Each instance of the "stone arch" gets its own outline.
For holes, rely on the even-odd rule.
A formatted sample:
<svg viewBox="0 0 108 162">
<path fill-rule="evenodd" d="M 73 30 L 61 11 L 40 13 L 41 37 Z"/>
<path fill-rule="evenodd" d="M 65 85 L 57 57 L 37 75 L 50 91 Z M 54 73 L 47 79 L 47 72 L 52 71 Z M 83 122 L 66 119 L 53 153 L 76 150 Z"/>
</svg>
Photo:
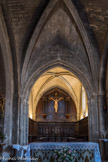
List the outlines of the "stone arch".
<svg viewBox="0 0 108 162">
<path fill-rule="evenodd" d="M 89 140 L 93 141 L 97 141 L 99 137 L 98 138 L 99 133 L 98 122 L 98 111 L 97 98 L 94 93 L 92 86 L 84 75 L 80 70 L 68 63 L 68 66 L 66 62 L 60 61 L 55 60 L 55 61 L 50 62 L 49 64 L 43 65 L 43 67 L 39 67 L 41 68 L 37 71 L 35 71 L 31 78 L 30 78 L 26 84 L 23 93 L 22 91 L 21 104 L 21 113 L 22 119 L 20 121 L 20 127 L 21 131 L 20 138 L 20 143 L 22 144 L 26 144 L 28 140 L 28 111 L 29 105 L 28 107 L 28 102 L 30 91 L 32 87 L 35 82 L 39 77 L 42 74 L 46 71 L 54 67 L 59 66 L 63 67 L 68 70 L 75 74 L 79 79 L 82 83 L 85 88 L 85 89 L 87 93 L 88 99 L 89 115 L 89 134 L 90 138 Z M 92 124 L 92 123 L 95 118 L 95 125 L 93 129 Z M 95 114 L 95 117 L 92 116 Z M 97 113 L 97 117 L 96 115 Z M 95 133 L 94 131 L 95 129 Z"/>
<path fill-rule="evenodd" d="M 9 43 L 8 33 L 7 32 L 4 20 L 2 12 L 2 10 L 0 7 L 0 18 L 1 16 L 0 23 L 0 42 L 3 55 L 4 62 L 5 68 L 6 84 L 6 94 L 5 111 L 4 128 L 4 133 L 6 137 L 5 141 L 6 145 L 8 145 L 12 143 L 12 115 L 13 99 L 14 86 L 13 71 L 13 65 L 11 51 Z"/>
<path fill-rule="evenodd" d="M 87 93 L 88 98 L 89 112 L 90 115 L 89 120 L 89 134 L 90 140 L 95 141 L 97 141 L 99 137 L 99 126 L 98 119 L 99 121 L 98 102 L 98 82 L 99 62 L 100 62 L 98 53 L 95 47 L 93 46 L 92 41 L 77 11 L 71 0 L 54 0 L 56 1 L 51 0 L 50 1 L 39 21 L 36 27 L 32 36 L 26 52 L 25 58 L 22 69 L 21 78 L 21 110 L 20 131 L 21 129 L 20 138 L 20 143 L 22 144 L 26 144 L 27 142 L 28 122 L 28 99 L 30 91 L 33 85 L 38 78 L 46 71 L 54 67 L 59 66 L 63 67 L 75 74 L 77 76 L 84 86 Z M 48 56 L 48 58 L 46 62 L 45 62 L 47 50 L 44 54 L 42 59 L 42 57 L 35 58 L 34 64 L 30 67 L 29 68 L 29 64 L 33 59 L 34 54 L 36 54 L 35 47 L 35 45 L 41 34 L 45 26 L 47 21 L 48 21 L 52 14 L 51 14 L 55 6 L 60 4 L 61 2 L 66 8 L 71 16 L 71 19 L 73 19 L 76 27 L 78 36 L 80 36 L 81 42 L 83 45 L 83 49 L 84 49 L 87 60 L 87 66 L 84 67 L 85 69 L 82 70 L 75 65 L 78 64 L 78 60 L 79 58 L 77 57 L 76 64 L 74 64 L 71 62 L 73 58 L 72 57 L 76 58 L 75 52 L 72 56 L 72 52 L 67 46 L 64 50 L 60 45 L 57 49 L 61 51 L 61 55 L 67 51 L 65 55 L 64 54 L 65 58 L 61 57 L 60 59 L 59 54 L 59 52 L 55 54 L 54 58 L 49 51 Z M 86 72 L 88 66 L 90 70 L 90 73 L 87 71 L 86 75 L 83 70 L 85 70 Z M 95 125 L 92 129 L 93 121 L 95 118 Z M 39 55 L 41 53 L 44 51 L 39 51 Z M 68 58 L 68 61 L 66 57 L 70 58 L 70 61 Z M 82 60 L 82 67 L 84 63 Z M 96 114 L 96 116 L 93 115 Z M 34 66 L 37 65 L 36 67 Z M 90 78 L 87 77 L 89 76 Z"/>
<path fill-rule="evenodd" d="M 50 69 L 58 66 L 63 67 L 68 70 L 70 71 L 77 76 L 80 81 L 81 81 L 85 88 L 87 92 L 88 98 L 90 98 L 90 96 L 94 91 L 91 84 L 84 74 L 83 73 L 83 72 L 76 67 L 71 64 L 69 64 L 69 63 L 62 60 L 58 61 L 59 60 L 55 60 L 53 61 L 48 62 L 50 63 L 45 64 L 35 71 L 26 83 L 24 88 L 22 92 L 23 96 L 25 96 L 25 100 L 28 100 L 29 95 L 28 91 L 30 91 L 30 90 L 34 84 L 35 82 L 41 75 L 42 74 Z"/>
<path fill-rule="evenodd" d="M 45 25 L 49 18 L 50 13 L 51 13 L 54 8 L 55 5 L 60 2 L 64 3 L 67 8 L 69 11 L 72 17 L 73 18 L 78 29 L 83 43 L 86 51 L 87 57 L 88 57 L 91 70 L 92 75 L 92 79 L 95 85 L 95 86 L 93 87 L 98 89 L 97 80 L 98 76 L 96 76 L 99 65 L 99 58 L 97 50 L 96 50 L 92 44 L 92 42 L 89 37 L 89 35 L 86 30 L 83 23 L 80 18 L 76 9 L 73 4 L 71 0 L 68 1 L 64 0 L 54 0 L 56 1 L 51 0 L 48 5 L 43 14 L 41 17 L 41 18 L 35 29 L 29 44 L 28 48 L 26 52 L 25 59 L 22 70 L 22 77 L 21 75 L 22 87 L 24 84 L 24 78 L 28 65 L 28 64 L 30 61 L 31 56 L 34 50 L 35 44 L 35 43 L 38 39 Z M 94 62 L 98 61 L 97 62 L 97 63 Z"/>
</svg>

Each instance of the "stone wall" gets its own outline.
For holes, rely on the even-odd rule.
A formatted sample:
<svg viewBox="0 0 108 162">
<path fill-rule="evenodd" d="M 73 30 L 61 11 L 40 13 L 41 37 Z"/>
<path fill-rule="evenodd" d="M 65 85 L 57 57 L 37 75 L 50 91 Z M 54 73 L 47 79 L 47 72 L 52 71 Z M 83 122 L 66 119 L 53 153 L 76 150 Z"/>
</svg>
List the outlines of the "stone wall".
<svg viewBox="0 0 108 162">
<path fill-rule="evenodd" d="M 5 18 L 5 20 L 8 19 L 12 29 L 11 28 L 11 32 L 13 32 L 15 47 L 16 49 L 18 62 L 20 63 L 24 56 L 25 55 L 21 52 L 27 48 L 27 45 L 32 34 L 35 26 L 39 19 L 43 10 L 45 7 L 47 3 L 45 0 L 30 0 L 32 1 L 26 0 L 8 0 L 4 2 L 5 1 L 1 0 L 1 3 L 3 10 Z M 5 13 L 7 12 L 8 14 Z M 10 27 L 9 25 L 8 27 Z M 23 60 L 22 61 L 23 63 Z"/>
<path fill-rule="evenodd" d="M 96 39 L 100 48 L 101 54 L 103 53 L 104 45 L 106 40 L 106 36 L 108 32 L 108 1 L 106 0 L 80 0 L 81 3 L 83 7 L 83 10 L 87 16 L 88 22 L 94 33 L 96 37 Z"/>
</svg>

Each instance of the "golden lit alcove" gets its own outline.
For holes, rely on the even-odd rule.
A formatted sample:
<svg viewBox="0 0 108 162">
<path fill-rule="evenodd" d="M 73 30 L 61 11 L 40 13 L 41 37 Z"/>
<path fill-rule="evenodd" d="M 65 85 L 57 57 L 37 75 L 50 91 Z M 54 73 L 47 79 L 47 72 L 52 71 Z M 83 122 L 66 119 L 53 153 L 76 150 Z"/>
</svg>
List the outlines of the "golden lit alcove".
<svg viewBox="0 0 108 162">
<path fill-rule="evenodd" d="M 59 137 L 63 134 L 63 130 L 66 126 L 68 130 L 69 129 L 73 129 L 73 130 L 69 135 L 69 131 L 67 134 L 65 132 L 65 136 L 69 136 L 72 138 L 77 136 L 77 137 L 82 134 L 82 136 L 88 136 L 88 110 L 87 97 L 85 89 L 80 80 L 71 72 L 61 67 L 55 67 L 42 74 L 35 83 L 31 90 L 29 98 L 29 136 L 32 137 L 30 141 L 39 141 L 44 138 L 45 141 L 45 136 L 52 136 L 56 137 L 59 133 Z M 58 112 L 54 110 L 56 105 Z M 46 141 L 56 141 L 53 139 L 48 140 Z M 39 136 L 38 140 L 37 139 L 38 135 Z M 44 137 L 43 138 L 42 135 L 43 134 Z M 59 126 L 56 128 L 54 127 Z M 58 139 L 61 141 L 63 140 Z M 45 131 L 45 133 L 42 132 Z M 33 139 L 34 136 L 34 140 Z"/>
</svg>

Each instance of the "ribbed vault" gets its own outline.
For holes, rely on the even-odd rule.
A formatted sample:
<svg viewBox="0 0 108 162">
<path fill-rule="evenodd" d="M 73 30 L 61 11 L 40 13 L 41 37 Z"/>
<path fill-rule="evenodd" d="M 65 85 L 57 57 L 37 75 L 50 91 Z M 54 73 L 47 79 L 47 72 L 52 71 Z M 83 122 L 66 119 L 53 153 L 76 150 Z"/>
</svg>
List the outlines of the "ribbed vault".
<svg viewBox="0 0 108 162">
<path fill-rule="evenodd" d="M 36 112 L 36 110 L 38 102 L 43 95 L 44 94 L 51 89 L 55 87 L 63 90 L 69 94 L 74 102 L 76 106 L 77 110 L 78 117 L 77 119 L 79 120 L 81 116 L 80 114 L 81 112 L 81 91 L 83 86 L 79 79 L 71 72 L 65 69 L 60 67 L 57 67 L 52 69 L 47 71 L 48 72 L 43 73 L 35 83 L 31 90 L 30 96 L 29 99 L 29 116 L 35 120 Z M 88 110 L 87 113 L 88 115 Z"/>
</svg>

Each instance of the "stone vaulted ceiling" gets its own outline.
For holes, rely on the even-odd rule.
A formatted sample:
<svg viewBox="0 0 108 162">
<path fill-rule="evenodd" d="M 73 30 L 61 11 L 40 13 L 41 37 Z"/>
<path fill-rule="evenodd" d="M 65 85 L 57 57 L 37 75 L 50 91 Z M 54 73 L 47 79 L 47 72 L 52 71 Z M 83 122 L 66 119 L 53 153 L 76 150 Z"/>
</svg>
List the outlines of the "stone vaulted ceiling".
<svg viewBox="0 0 108 162">
<path fill-rule="evenodd" d="M 37 81 L 36 81 L 31 90 L 29 100 L 29 115 L 33 117 L 35 120 L 35 114 L 37 105 L 40 99 L 45 93 L 54 88 L 59 88 L 63 90 L 69 94 L 74 102 L 76 106 L 77 112 L 78 115 L 80 113 L 81 103 L 81 94 L 82 86 L 83 86 L 79 79 L 73 74 L 67 70 L 63 68 L 59 67 L 57 67 L 50 70 L 49 70 L 41 75 Z M 34 114 L 34 118 L 33 116 Z"/>
<path fill-rule="evenodd" d="M 8 32 L 10 47 L 11 47 L 12 55 L 14 70 L 14 77 L 16 84 L 20 83 L 20 80 L 22 80 L 21 71 L 23 75 L 24 74 L 25 82 L 30 78 L 30 74 L 34 72 L 38 68 L 34 65 L 39 65 L 38 60 L 41 52 L 41 57 L 47 55 L 49 58 L 49 54 L 53 59 L 55 58 L 51 56 L 54 52 L 58 54 L 55 56 L 63 60 L 64 57 L 70 58 L 72 56 L 73 65 L 75 62 L 78 68 L 86 74 L 86 76 L 90 82 L 95 82 L 98 78 L 98 77 L 94 79 L 93 75 L 95 76 L 95 64 L 93 68 L 93 64 L 96 62 L 100 62 L 96 60 L 102 55 L 106 40 L 108 28 L 108 5 L 107 0 L 77 0 L 79 1 L 71 0 L 67 1 L 63 0 L 54 1 L 50 0 L 0 0 L 1 11 L 3 15 L 5 24 Z M 78 24 L 78 22 L 81 22 L 86 30 L 89 34 L 91 38 L 90 39 L 94 47 L 99 54 L 94 55 L 92 50 L 90 55 L 88 54 L 91 47 L 87 45 L 88 43 L 86 38 L 84 42 L 84 38 L 86 35 L 86 31 L 83 36 L 83 31 Z M 34 48 L 32 48 L 32 53 L 27 64 L 25 69 L 25 63 L 28 56 L 26 55 L 28 50 L 30 46 L 31 39 L 34 35 L 38 38 L 33 42 Z M 38 34 L 35 34 L 36 28 L 41 28 L 41 29 Z M 44 13 L 48 13 L 48 9 L 51 10 L 48 15 Z M 75 19 L 78 13 L 78 19 L 80 20 Z M 42 64 L 44 60 L 40 60 Z M 22 71 L 26 70 L 26 74 Z M 15 86 L 16 90 L 17 94 L 17 86 Z M 63 57 L 62 53 L 65 53 Z M 99 66 L 97 65 L 96 70 Z M 91 77 L 88 76 L 90 73 Z M 75 55 L 75 60 L 73 59 Z M 42 26 L 42 22 L 44 23 Z M 71 55 L 67 54 L 71 53 Z"/>
<path fill-rule="evenodd" d="M 27 47 L 28 43 L 33 32 L 35 26 L 38 22 L 41 17 L 41 16 L 49 2 L 49 0 L 30 0 L 32 1 L 26 0 L 9 0 L 3 1 L 5 0 L 0 0 L 0 4 L 2 8 L 3 12 L 4 17 L 5 15 L 5 20 L 8 30 L 10 37 L 10 42 L 15 50 L 16 50 L 18 62 L 23 62 L 24 58 L 24 53 L 22 53 L 22 50 L 25 51 Z M 108 4 L 107 0 L 83 0 L 73 1 L 77 9 L 78 7 L 78 11 L 84 20 L 86 16 L 85 25 L 90 26 L 93 31 L 94 35 L 96 36 L 96 40 L 99 46 L 101 53 L 101 55 L 104 48 L 104 46 L 108 30 Z"/>
<path fill-rule="evenodd" d="M 33 31 L 35 25 L 36 25 L 40 18 L 44 10 L 48 4 L 49 0 L 30 0 L 32 1 L 26 0 L 9 0 L 3 1 L 5 0 L 0 0 L 0 4 L 3 10 L 3 15 L 4 13 L 6 23 L 12 40 L 14 36 L 14 38 L 15 44 L 18 57 L 21 62 L 21 50 L 24 46 L 25 49 L 27 44 L 26 44 L 29 40 Z M 106 37 L 108 30 L 108 4 L 107 0 L 76 0 L 78 1 L 73 0 L 73 1 L 81 14 L 79 15 L 82 16 L 85 20 L 85 16 L 87 18 L 86 25 L 90 25 L 91 29 L 92 28 L 97 40 L 98 44 L 102 53 L 106 39 Z M 24 43 L 25 41 L 25 47 L 24 45 L 23 41 Z M 12 34 L 13 32 L 13 36 L 12 38 Z M 102 41 L 103 43 L 103 44 L 101 43 Z"/>
<path fill-rule="evenodd" d="M 81 76 L 85 77 L 89 85 L 90 84 L 94 84 L 94 89 L 98 88 L 97 87 L 98 76 L 96 75 L 99 69 L 99 54 L 97 50 L 96 51 L 96 46 L 94 47 L 91 37 L 90 31 L 88 31 L 87 26 L 85 26 L 79 15 L 79 14 L 71 0 L 65 1 L 67 0 L 57 0 L 55 1 L 51 0 L 48 4 L 41 16 L 40 19 L 35 27 L 33 34 L 31 38 L 27 49 L 25 52 L 25 57 L 22 69 L 21 79 L 22 89 L 26 89 L 24 88 L 29 85 L 25 85 L 25 83 L 29 84 L 30 82 L 34 82 L 36 78 L 35 77 L 38 72 L 40 72 L 40 69 L 45 69 L 45 66 L 59 62 L 61 62 L 66 65 L 69 64 L 75 71 L 79 72 Z M 85 75 L 87 76 L 82 76 Z"/>
</svg>

